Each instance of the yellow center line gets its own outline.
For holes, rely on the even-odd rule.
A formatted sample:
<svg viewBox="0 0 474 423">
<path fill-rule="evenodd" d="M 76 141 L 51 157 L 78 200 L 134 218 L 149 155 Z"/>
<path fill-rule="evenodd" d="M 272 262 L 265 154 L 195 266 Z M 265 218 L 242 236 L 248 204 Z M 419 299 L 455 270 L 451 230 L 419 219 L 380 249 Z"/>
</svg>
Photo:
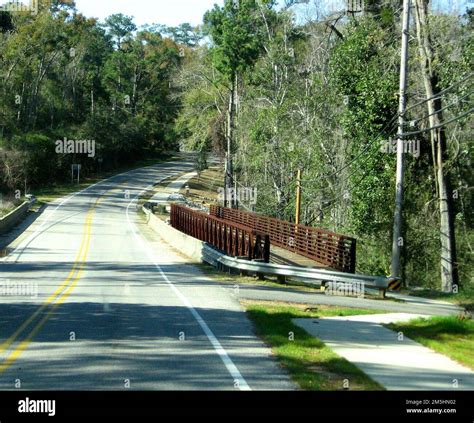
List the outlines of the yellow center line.
<svg viewBox="0 0 474 423">
<path fill-rule="evenodd" d="M 18 359 L 21 354 L 28 346 L 34 337 L 49 319 L 59 305 L 63 303 L 70 294 L 77 284 L 81 276 L 89 253 L 92 223 L 94 212 L 101 199 L 99 198 L 88 213 L 85 221 L 84 234 L 75 262 L 71 271 L 64 282 L 32 316 L 25 322 L 19 328 L 9 339 L 2 344 L 0 351 L 1 352 L 8 348 L 31 322 L 46 308 L 50 305 L 50 309 L 48 312 L 31 331 L 28 335 L 10 354 L 0 366 L 0 373 L 3 373 L 14 361 Z M 70 281 L 77 269 L 76 275 L 67 289 L 65 289 Z"/>
<path fill-rule="evenodd" d="M 56 290 L 42 305 L 38 310 L 34 313 L 5 341 L 0 345 L 0 353 L 3 353 L 15 340 L 31 323 L 40 314 L 54 301 L 65 288 L 68 284 L 72 277 L 76 271 L 77 264 L 82 254 L 82 252 L 86 238 L 86 230 L 84 230 L 83 238 L 78 252 L 72 268 L 66 279 L 64 281 Z M 88 221 L 89 217 L 86 217 L 86 226 Z M 87 216 L 89 216 L 89 212 Z"/>
</svg>

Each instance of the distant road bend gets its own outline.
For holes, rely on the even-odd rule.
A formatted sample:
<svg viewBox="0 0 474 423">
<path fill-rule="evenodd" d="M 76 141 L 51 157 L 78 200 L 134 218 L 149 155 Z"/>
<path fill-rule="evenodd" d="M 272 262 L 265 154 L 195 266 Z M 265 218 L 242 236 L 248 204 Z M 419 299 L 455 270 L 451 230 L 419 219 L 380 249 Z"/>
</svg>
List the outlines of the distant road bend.
<svg viewBox="0 0 474 423">
<path fill-rule="evenodd" d="M 81 192 L 50 205 L 40 218 L 13 244 L 14 251 L 0 262 L 0 279 L 3 284 L 24 285 L 37 288 L 38 296 L 0 296 L 0 389 L 57 390 L 205 390 L 294 389 L 286 373 L 278 366 L 267 347 L 255 336 L 251 325 L 232 291 L 211 283 L 193 266 L 184 266 L 181 258 L 164 243 L 151 243 L 141 235 L 137 227 L 141 223 L 136 213 L 136 199 L 144 189 L 162 179 L 194 170 L 191 161 L 170 162 L 128 172 L 98 183 Z"/>
</svg>

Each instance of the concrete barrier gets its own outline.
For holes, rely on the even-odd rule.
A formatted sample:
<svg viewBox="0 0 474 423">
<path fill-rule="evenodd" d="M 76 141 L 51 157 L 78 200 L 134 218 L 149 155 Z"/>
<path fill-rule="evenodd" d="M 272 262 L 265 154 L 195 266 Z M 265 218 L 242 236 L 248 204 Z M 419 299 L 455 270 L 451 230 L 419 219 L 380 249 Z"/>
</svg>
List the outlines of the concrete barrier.
<svg viewBox="0 0 474 423">
<path fill-rule="evenodd" d="M 29 208 L 29 202 L 25 202 L 8 214 L 0 219 L 0 235 L 7 233 L 25 217 L 28 212 Z"/>
<path fill-rule="evenodd" d="M 143 210 L 147 217 L 147 225 L 169 244 L 196 262 L 203 263 L 203 253 L 206 243 L 183 233 L 175 229 L 162 220 L 155 216 L 150 210 L 143 208 Z"/>
</svg>

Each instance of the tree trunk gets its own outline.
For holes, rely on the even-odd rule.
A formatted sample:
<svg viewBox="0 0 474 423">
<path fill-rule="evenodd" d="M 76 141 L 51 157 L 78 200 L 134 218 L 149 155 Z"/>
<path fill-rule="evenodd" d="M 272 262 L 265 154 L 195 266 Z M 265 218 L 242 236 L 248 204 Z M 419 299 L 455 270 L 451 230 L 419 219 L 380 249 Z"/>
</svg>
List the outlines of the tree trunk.
<svg viewBox="0 0 474 423">
<path fill-rule="evenodd" d="M 91 98 L 91 107 L 90 105 L 91 111 L 91 115 L 93 118 L 94 114 L 95 105 L 94 102 L 94 88 L 92 87 L 90 92 Z"/>
<path fill-rule="evenodd" d="M 231 78 L 231 84 L 227 117 L 226 133 L 227 149 L 226 172 L 226 206 L 235 207 L 235 202 L 228 198 L 232 187 L 233 189 L 233 176 L 232 153 L 232 144 L 234 135 L 235 103 L 235 91 L 236 89 L 235 78 L 233 75 Z"/>
<path fill-rule="evenodd" d="M 432 67 L 433 59 L 433 49 L 428 26 L 428 0 L 415 0 L 415 16 L 422 75 L 426 96 L 432 99 L 426 102 L 430 116 L 429 121 L 430 127 L 440 127 L 430 131 L 430 135 L 434 154 L 434 164 L 436 172 L 436 177 L 440 215 L 441 268 L 441 289 L 445 292 L 452 292 L 454 287 L 458 285 L 458 278 L 456 264 L 456 253 L 454 223 L 452 207 L 452 195 L 444 165 L 446 157 L 446 139 L 445 128 L 441 126 L 443 121 L 442 110 L 442 98 L 433 99 L 439 91 L 438 84 L 438 76 Z"/>
</svg>

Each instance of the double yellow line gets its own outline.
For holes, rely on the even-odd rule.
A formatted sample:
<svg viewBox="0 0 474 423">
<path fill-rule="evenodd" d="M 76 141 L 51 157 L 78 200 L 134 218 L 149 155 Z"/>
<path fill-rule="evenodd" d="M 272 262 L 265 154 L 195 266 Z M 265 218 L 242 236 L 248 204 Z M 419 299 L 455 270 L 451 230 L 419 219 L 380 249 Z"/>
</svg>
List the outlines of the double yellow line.
<svg viewBox="0 0 474 423">
<path fill-rule="evenodd" d="M 19 358 L 22 353 L 28 346 L 36 335 L 52 315 L 58 306 L 62 304 L 71 293 L 80 279 L 89 253 L 92 226 L 95 210 L 100 201 L 100 197 L 90 209 L 86 216 L 82 240 L 81 244 L 72 268 L 65 280 L 47 300 L 5 341 L 0 346 L 0 355 L 9 349 L 16 342 L 18 337 L 40 316 L 44 313 L 46 313 L 38 322 L 23 340 L 18 342 L 6 358 L 0 365 L 0 374 L 4 372 Z"/>
</svg>

